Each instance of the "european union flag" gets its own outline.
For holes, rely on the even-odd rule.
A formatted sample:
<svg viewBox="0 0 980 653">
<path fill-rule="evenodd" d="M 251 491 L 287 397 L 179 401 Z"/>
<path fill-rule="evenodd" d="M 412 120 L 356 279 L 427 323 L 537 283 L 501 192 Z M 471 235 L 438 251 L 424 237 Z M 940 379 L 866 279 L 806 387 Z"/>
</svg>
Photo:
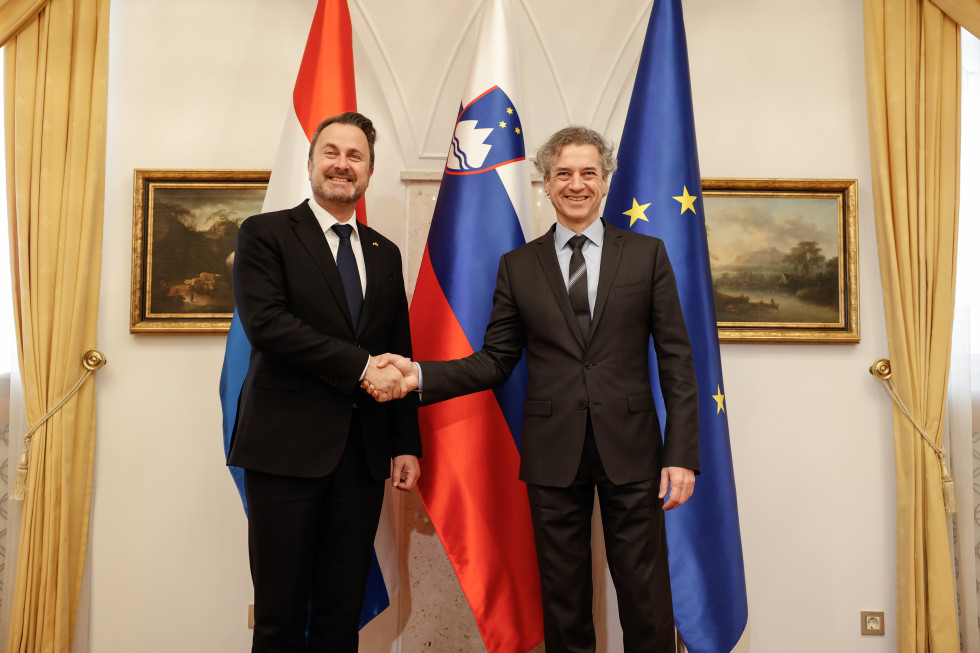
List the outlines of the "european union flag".
<svg viewBox="0 0 980 653">
<path fill-rule="evenodd" d="M 612 224 L 663 239 L 673 265 L 685 319 L 693 349 L 699 388 L 701 469 L 692 498 L 683 507 L 666 513 L 670 571 L 676 626 L 690 653 L 727 653 L 736 645 L 747 623 L 747 603 L 736 497 L 707 244 L 695 134 L 686 41 L 680 0 L 656 0 L 653 7 L 618 154 L 618 169 L 612 181 L 604 215 Z M 664 411 L 651 348 L 651 376 L 663 425 Z"/>
</svg>

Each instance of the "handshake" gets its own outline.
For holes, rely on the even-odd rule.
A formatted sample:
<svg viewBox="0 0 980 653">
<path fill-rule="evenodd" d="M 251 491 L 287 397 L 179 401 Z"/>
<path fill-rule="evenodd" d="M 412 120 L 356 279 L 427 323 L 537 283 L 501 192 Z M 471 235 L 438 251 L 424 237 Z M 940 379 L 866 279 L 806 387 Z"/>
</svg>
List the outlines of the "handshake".
<svg viewBox="0 0 980 653">
<path fill-rule="evenodd" d="M 407 393 L 417 389 L 419 382 L 417 365 L 409 359 L 399 355 L 387 353 L 379 356 L 371 356 L 361 387 L 380 402 L 403 398 Z"/>
</svg>

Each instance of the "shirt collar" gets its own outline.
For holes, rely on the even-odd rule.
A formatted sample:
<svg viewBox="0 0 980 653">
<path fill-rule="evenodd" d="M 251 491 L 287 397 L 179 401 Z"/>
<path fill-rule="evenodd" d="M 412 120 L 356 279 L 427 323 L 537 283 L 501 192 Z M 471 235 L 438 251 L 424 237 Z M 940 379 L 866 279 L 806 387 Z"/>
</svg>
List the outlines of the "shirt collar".
<svg viewBox="0 0 980 653">
<path fill-rule="evenodd" d="M 595 245 L 601 247 L 604 239 L 604 224 L 601 218 L 596 220 L 581 233 Z M 568 242 L 576 233 L 561 224 L 556 222 L 555 237 L 556 246 L 560 249 L 564 248 Z"/>
<path fill-rule="evenodd" d="M 308 199 L 308 204 L 321 228 L 324 233 L 331 229 L 334 224 L 350 224 L 353 228 L 352 238 L 356 236 L 359 240 L 358 222 L 357 224 L 356 216 L 352 216 L 347 222 L 340 222 L 329 212 L 312 199 Z"/>
</svg>

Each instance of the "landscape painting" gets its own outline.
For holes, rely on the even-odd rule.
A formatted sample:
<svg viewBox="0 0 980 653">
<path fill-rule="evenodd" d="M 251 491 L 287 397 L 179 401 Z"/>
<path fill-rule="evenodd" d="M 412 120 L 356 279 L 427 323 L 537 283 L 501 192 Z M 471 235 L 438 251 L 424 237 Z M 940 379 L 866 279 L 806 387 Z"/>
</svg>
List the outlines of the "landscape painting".
<svg viewBox="0 0 980 653">
<path fill-rule="evenodd" d="M 226 332 L 234 310 L 231 271 L 238 229 L 246 218 L 261 211 L 269 174 L 265 171 L 137 170 L 135 175 L 133 292 L 130 330 L 134 332 L 155 331 L 184 332 L 197 331 Z"/>
<path fill-rule="evenodd" d="M 702 189 L 716 311 L 720 340 L 729 342 L 768 341 L 857 342 L 859 338 L 857 309 L 856 242 L 856 180 L 806 180 L 704 179 Z"/>
</svg>

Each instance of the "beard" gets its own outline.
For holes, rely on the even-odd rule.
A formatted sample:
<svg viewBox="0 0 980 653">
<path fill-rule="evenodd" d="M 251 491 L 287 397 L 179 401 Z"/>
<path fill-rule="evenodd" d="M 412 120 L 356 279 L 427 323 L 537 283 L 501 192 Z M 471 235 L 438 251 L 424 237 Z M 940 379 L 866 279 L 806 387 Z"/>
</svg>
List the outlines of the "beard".
<svg viewBox="0 0 980 653">
<path fill-rule="evenodd" d="M 316 189 L 315 194 L 329 201 L 341 203 L 357 203 L 364 194 L 366 189 L 355 186 L 349 192 L 335 191 L 326 191 L 321 188 Z"/>
<path fill-rule="evenodd" d="M 366 192 L 366 184 L 355 182 L 347 191 L 330 188 L 325 180 L 322 184 L 314 184 L 312 188 L 313 194 L 316 199 L 330 203 L 349 204 L 356 204 Z"/>
</svg>

